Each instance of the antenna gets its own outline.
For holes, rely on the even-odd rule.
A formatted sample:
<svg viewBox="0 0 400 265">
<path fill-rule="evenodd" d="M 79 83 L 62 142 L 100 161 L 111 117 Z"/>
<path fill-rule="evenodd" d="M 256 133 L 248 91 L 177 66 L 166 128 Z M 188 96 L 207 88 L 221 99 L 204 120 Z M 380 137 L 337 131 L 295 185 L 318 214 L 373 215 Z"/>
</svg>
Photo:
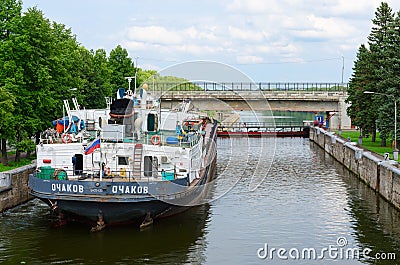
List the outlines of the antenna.
<svg viewBox="0 0 400 265">
<path fill-rule="evenodd" d="M 134 77 L 126 77 L 124 78 L 128 80 L 128 90 L 131 90 L 131 83 L 132 79 L 136 78 Z"/>
</svg>

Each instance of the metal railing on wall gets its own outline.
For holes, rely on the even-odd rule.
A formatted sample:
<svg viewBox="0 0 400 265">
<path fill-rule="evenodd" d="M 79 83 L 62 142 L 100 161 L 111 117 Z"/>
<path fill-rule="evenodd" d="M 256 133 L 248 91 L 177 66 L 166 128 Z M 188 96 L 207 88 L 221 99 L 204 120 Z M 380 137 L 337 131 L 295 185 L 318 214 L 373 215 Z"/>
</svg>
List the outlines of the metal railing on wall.
<svg viewBox="0 0 400 265">
<path fill-rule="evenodd" d="M 287 91 L 322 91 L 345 92 L 348 88 L 348 83 L 315 82 L 219 82 L 195 82 L 177 83 L 159 82 L 157 83 L 149 84 L 150 92 L 151 90 L 164 92 L 169 91 L 239 91 Z"/>
</svg>

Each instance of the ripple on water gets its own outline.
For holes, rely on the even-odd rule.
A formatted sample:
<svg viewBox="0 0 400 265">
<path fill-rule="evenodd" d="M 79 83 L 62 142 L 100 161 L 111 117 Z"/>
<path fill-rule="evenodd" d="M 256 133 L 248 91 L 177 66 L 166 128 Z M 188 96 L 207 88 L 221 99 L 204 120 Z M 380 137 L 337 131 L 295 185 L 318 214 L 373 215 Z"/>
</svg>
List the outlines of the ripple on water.
<svg viewBox="0 0 400 265">
<path fill-rule="evenodd" d="M 255 252 L 266 243 L 271 247 L 300 248 L 313 247 L 319 249 L 335 244 L 338 236 L 345 236 L 349 246 L 366 247 L 383 251 L 400 251 L 400 217 L 398 212 L 329 157 L 307 140 L 300 138 L 265 138 L 259 139 L 219 139 L 217 172 L 218 176 L 214 190 L 214 200 L 207 205 L 194 208 L 181 215 L 156 222 L 152 228 L 143 232 L 134 227 L 114 227 L 97 234 L 90 234 L 88 227 L 74 224 L 58 229 L 50 228 L 48 207 L 36 199 L 5 213 L 0 218 L 0 263 L 19 264 L 23 261 L 29 264 L 235 264 L 282 264 L 281 260 L 259 260 Z M 328 260 L 321 262 L 287 260 L 284 264 L 330 264 Z M 366 261 L 348 260 L 345 264 L 359 264 Z M 261 184 L 254 190 L 254 183 Z M 342 264 L 342 260 L 331 263 Z"/>
</svg>

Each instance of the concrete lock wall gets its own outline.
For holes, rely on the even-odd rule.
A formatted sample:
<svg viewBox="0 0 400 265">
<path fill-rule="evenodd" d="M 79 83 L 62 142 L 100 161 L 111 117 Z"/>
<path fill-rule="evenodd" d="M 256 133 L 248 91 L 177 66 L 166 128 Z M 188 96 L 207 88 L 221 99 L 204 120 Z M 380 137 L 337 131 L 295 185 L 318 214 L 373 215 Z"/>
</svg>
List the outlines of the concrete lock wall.
<svg viewBox="0 0 400 265">
<path fill-rule="evenodd" d="M 0 189 L 0 212 L 7 210 L 23 203 L 33 198 L 28 191 L 28 182 L 29 174 L 33 173 L 36 167 L 35 163 L 26 166 L 9 171 L 0 173 L 1 184 Z"/>
<path fill-rule="evenodd" d="M 393 204 L 396 208 L 400 210 L 400 168 L 396 167 L 397 162 L 389 160 L 385 160 L 382 156 L 372 153 L 356 146 L 356 143 L 347 141 L 343 139 L 331 132 L 327 132 L 321 128 L 312 127 L 310 131 L 310 140 L 314 142 L 322 148 L 348 169 L 355 174 L 372 189 L 379 193 L 388 201 Z"/>
</svg>

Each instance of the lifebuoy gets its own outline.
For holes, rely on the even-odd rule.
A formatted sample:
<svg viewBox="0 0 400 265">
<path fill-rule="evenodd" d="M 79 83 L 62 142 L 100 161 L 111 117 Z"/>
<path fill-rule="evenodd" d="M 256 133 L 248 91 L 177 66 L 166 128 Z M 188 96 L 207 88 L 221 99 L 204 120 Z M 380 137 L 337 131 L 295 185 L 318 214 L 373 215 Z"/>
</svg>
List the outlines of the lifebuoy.
<svg viewBox="0 0 400 265">
<path fill-rule="evenodd" d="M 62 142 L 66 144 L 69 143 L 73 142 L 72 141 L 72 136 L 70 134 L 64 133 L 61 138 L 62 138 Z"/>
<path fill-rule="evenodd" d="M 151 143 L 154 145 L 159 145 L 161 141 L 161 139 L 159 135 L 153 135 L 151 138 Z"/>
</svg>

